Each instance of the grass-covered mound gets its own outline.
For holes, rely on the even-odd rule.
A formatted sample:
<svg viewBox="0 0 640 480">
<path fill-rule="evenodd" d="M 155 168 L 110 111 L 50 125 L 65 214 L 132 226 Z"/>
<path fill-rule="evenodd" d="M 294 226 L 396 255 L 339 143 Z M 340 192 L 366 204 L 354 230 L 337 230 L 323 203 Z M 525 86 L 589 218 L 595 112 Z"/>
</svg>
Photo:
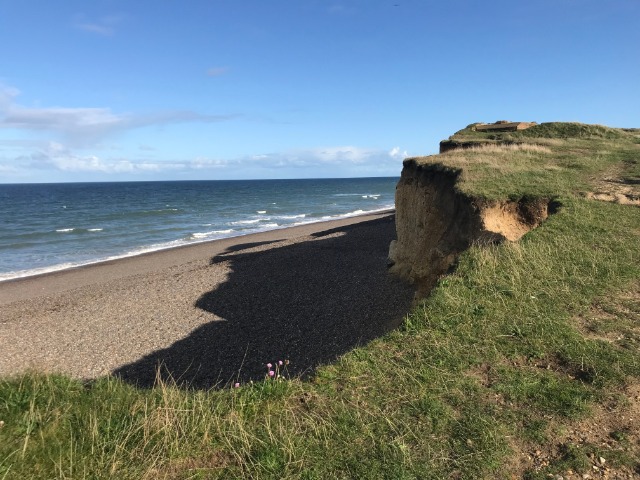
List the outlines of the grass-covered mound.
<svg viewBox="0 0 640 480">
<path fill-rule="evenodd" d="M 110 377 L 88 384 L 62 377 L 32 374 L 0 381 L 0 478 L 176 478 L 548 478 L 549 473 L 571 478 L 603 472 L 640 475 L 639 413 L 640 373 L 640 210 L 634 206 L 591 200 L 587 195 L 609 178 L 613 184 L 632 185 L 639 176 L 640 143 L 636 132 L 570 124 L 543 124 L 493 141 L 493 146 L 455 151 L 420 161 L 463 170 L 458 188 L 473 195 L 495 198 L 526 195 L 554 197 L 561 206 L 555 214 L 517 243 L 471 248 L 459 260 L 456 271 L 442 279 L 429 297 L 412 311 L 401 328 L 319 369 L 313 380 L 273 379 L 228 390 L 186 391 L 164 383 L 151 390 L 138 390 Z M 565 136 L 576 128 L 605 133 Z M 499 141 L 520 145 L 504 147 Z"/>
</svg>

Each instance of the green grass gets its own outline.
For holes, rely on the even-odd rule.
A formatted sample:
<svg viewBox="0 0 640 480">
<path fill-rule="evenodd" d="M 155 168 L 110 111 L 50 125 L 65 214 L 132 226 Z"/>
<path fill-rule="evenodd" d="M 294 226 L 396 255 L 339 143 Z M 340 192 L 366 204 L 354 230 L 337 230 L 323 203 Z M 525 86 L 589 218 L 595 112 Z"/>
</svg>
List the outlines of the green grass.
<svg viewBox="0 0 640 480">
<path fill-rule="evenodd" d="M 521 453 L 548 443 L 562 428 L 589 418 L 594 409 L 628 384 L 640 382 L 640 346 L 631 334 L 640 306 L 630 293 L 640 276 L 640 219 L 638 208 L 588 200 L 580 196 L 594 174 L 619 166 L 640 152 L 632 139 L 596 138 L 548 142 L 549 152 L 515 152 L 497 160 L 497 168 L 474 163 L 482 152 L 449 155 L 466 165 L 461 190 L 482 196 L 550 195 L 563 205 L 548 221 L 516 243 L 472 248 L 461 256 L 455 272 L 441 280 L 429 298 L 415 307 L 400 329 L 347 354 L 334 363 L 321 368 L 312 380 L 265 381 L 230 390 L 186 391 L 164 383 L 150 390 L 140 390 L 108 377 L 89 383 L 35 373 L 0 380 L 0 479 L 45 478 L 226 478 L 377 479 L 508 478 L 511 473 L 537 479 L 568 470 L 588 472 L 593 447 L 565 445 L 543 470 L 518 470 L 512 459 Z M 608 315 L 589 322 L 590 331 L 606 336 L 625 331 L 625 341 L 607 341 L 585 334 L 584 321 L 596 306 Z M 620 453 L 619 465 L 637 468 L 637 458 Z M 628 440 L 626 432 L 614 432 L 621 444 Z M 555 167 L 540 181 L 535 180 L 550 165 Z"/>
<path fill-rule="evenodd" d="M 594 178 L 614 174 L 624 181 L 638 182 L 640 178 L 640 136 L 638 132 L 593 125 L 569 123 L 544 123 L 525 130 L 514 132 L 494 133 L 474 131 L 469 127 L 454 134 L 451 139 L 461 144 L 469 142 L 475 145 L 478 141 L 488 142 L 483 147 L 455 150 L 439 155 L 417 158 L 418 162 L 430 168 L 448 168 L 462 171 L 462 177 L 458 187 L 463 193 L 492 199 L 517 198 L 528 195 L 551 198 L 564 193 L 576 194 L 591 191 Z"/>
</svg>

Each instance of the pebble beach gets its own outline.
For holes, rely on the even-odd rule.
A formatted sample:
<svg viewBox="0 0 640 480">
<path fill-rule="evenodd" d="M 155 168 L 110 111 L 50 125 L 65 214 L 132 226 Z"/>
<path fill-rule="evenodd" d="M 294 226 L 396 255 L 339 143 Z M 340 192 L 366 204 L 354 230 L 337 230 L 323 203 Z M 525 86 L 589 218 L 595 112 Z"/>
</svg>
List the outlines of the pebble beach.
<svg viewBox="0 0 640 480">
<path fill-rule="evenodd" d="M 111 374 L 138 386 L 151 387 L 159 375 L 191 388 L 209 388 L 264 378 L 266 363 L 288 360 L 288 375 L 309 375 L 318 367 L 398 326 L 411 306 L 413 288 L 387 274 L 386 261 L 389 242 L 396 237 L 393 210 L 381 213 L 311 224 L 191 245 L 32 277 L 0 282 L 0 376 L 11 376 L 27 371 L 60 373 L 87 380 Z"/>
</svg>

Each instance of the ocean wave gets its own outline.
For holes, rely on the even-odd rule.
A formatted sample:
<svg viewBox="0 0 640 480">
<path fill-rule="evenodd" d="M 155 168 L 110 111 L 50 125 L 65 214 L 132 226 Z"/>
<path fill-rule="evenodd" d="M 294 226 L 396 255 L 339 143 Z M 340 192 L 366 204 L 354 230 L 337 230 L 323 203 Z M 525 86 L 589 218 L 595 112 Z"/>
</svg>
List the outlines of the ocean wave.
<svg viewBox="0 0 640 480">
<path fill-rule="evenodd" d="M 230 221 L 229 225 L 247 225 L 256 224 L 262 221 L 264 219 L 253 219 L 251 220 L 243 220 L 231 222 Z"/>
<path fill-rule="evenodd" d="M 320 221 L 326 221 L 335 220 L 343 218 L 347 218 L 364 215 L 372 214 L 389 211 L 396 207 L 393 205 L 386 205 L 379 208 L 367 210 L 360 209 L 345 213 L 341 214 L 331 215 L 327 215 L 320 217 Z"/>
<path fill-rule="evenodd" d="M 225 230 L 217 230 L 206 232 L 198 232 L 194 233 L 189 236 L 189 239 L 197 239 L 206 238 L 210 236 L 217 235 L 224 235 L 229 234 L 234 232 L 234 230 L 232 229 L 229 229 Z"/>
<path fill-rule="evenodd" d="M 64 228 L 60 229 L 56 229 L 55 232 L 60 233 L 75 233 L 79 234 L 91 232 L 98 232 L 103 231 L 103 228 Z"/>
<path fill-rule="evenodd" d="M 337 193 L 339 194 L 334 194 L 331 196 L 337 197 L 341 197 L 358 196 L 364 198 L 373 197 L 377 197 L 381 196 L 381 194 L 361 193 Z"/>
<path fill-rule="evenodd" d="M 6 272 L 0 273 L 0 282 L 3 281 L 37 275 L 73 268 L 81 265 L 82 264 L 66 263 L 56 265 L 28 270 L 23 270 Z"/>
<path fill-rule="evenodd" d="M 305 218 L 306 216 L 306 214 L 299 214 L 295 215 L 283 215 L 272 217 L 275 219 L 280 219 L 285 220 L 294 219 Z"/>
<path fill-rule="evenodd" d="M 265 214 L 268 212 L 265 210 L 259 210 L 255 213 L 261 214 Z"/>
<path fill-rule="evenodd" d="M 341 217 L 346 218 L 354 216 L 356 216 L 364 214 L 366 212 L 363 210 L 359 209 L 357 210 L 340 215 Z"/>
</svg>

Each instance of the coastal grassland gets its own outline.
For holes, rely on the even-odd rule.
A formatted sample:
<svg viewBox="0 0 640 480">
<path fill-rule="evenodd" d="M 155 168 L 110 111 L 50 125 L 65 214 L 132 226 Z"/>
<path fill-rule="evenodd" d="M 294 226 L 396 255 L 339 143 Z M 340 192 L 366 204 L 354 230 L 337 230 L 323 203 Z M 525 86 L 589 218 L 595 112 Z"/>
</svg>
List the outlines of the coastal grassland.
<svg viewBox="0 0 640 480">
<path fill-rule="evenodd" d="M 544 123 L 522 131 L 501 133 L 477 132 L 468 127 L 450 137 L 461 146 L 467 143 L 472 147 L 452 150 L 443 154 L 417 158 L 420 163 L 438 168 L 444 167 L 462 172 L 460 181 L 457 186 L 462 192 L 492 199 L 517 198 L 524 196 L 537 196 L 551 198 L 563 193 L 582 194 L 593 191 L 595 179 L 609 178 L 616 183 L 636 185 L 640 182 L 640 133 L 632 129 L 623 130 L 600 126 L 571 123 Z"/>
<path fill-rule="evenodd" d="M 544 145 L 552 151 L 512 151 L 492 167 L 467 159 L 487 152 L 454 152 L 451 156 L 466 165 L 461 188 L 476 195 L 495 196 L 524 195 L 552 195 L 561 206 L 548 220 L 517 243 L 472 247 L 460 257 L 454 273 L 442 278 L 431 294 L 408 314 L 402 327 L 320 368 L 311 380 L 282 378 L 220 390 L 190 391 L 162 381 L 154 389 L 140 390 L 111 377 L 85 383 L 60 376 L 32 373 L 0 381 L 0 479 L 43 478 L 149 478 L 160 479 L 213 478 L 373 478 L 408 479 L 547 478 L 548 474 L 591 473 L 609 468 L 627 475 L 640 475 L 640 444 L 634 424 L 611 420 L 629 415 L 640 380 L 640 225 L 638 208 L 584 198 L 592 177 L 614 170 L 631 176 L 639 151 L 633 141 L 598 140 L 590 151 L 588 139 L 574 138 Z M 538 163 L 558 165 L 547 178 L 552 186 L 532 180 L 546 168 Z M 602 436 L 588 434 L 600 426 Z M 500 167 L 512 156 L 514 165 Z M 500 178 L 513 182 L 499 187 Z M 570 162 L 584 166 L 570 169 Z"/>
</svg>

